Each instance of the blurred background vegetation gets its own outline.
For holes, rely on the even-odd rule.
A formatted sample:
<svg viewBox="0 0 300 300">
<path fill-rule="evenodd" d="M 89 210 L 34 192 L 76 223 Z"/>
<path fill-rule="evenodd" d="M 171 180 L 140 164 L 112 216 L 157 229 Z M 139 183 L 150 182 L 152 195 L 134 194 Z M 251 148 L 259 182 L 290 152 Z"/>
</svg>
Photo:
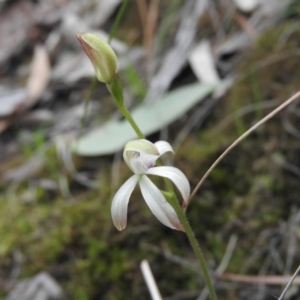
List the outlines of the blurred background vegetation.
<svg viewBox="0 0 300 300">
<path fill-rule="evenodd" d="M 195 258 L 184 234 L 170 230 L 158 222 L 145 204 L 138 189 L 130 200 L 128 227 L 121 233 L 113 227 L 110 215 L 111 200 L 118 187 L 130 176 L 130 171 L 122 160 L 122 151 L 118 147 L 105 155 L 74 153 L 70 147 L 96 129 L 102 131 L 107 121 L 119 122 L 121 116 L 103 84 L 93 82 L 93 70 L 75 37 L 75 32 L 94 32 L 107 38 L 123 4 L 121 0 L 73 1 L 49 1 L 12 0 L 0 2 L 0 133 L 0 290 L 1 298 L 6 298 L 23 279 L 32 278 L 42 271 L 51 275 L 63 290 L 62 299 L 86 300 L 103 299 L 151 299 L 138 265 L 144 259 L 148 259 L 163 299 L 206 299 L 199 297 L 204 287 Z M 177 149 L 173 164 L 186 174 L 193 189 L 207 169 L 231 142 L 278 105 L 299 90 L 300 2 L 288 1 L 188 0 L 130 0 L 111 41 L 119 59 L 119 72 L 124 85 L 125 100 L 129 108 L 143 107 L 162 100 L 172 91 L 175 98 L 179 90 L 197 83 L 201 88 L 210 87 L 212 91 L 196 97 L 199 101 L 169 124 L 149 134 L 149 141 L 167 140 Z M 300 144 L 300 102 L 296 102 L 245 140 L 223 160 L 206 181 L 189 206 L 187 215 L 199 241 L 212 272 L 218 268 L 229 250 L 230 258 L 215 284 L 219 299 L 272 299 L 280 294 L 283 285 L 257 284 L 260 275 L 291 275 L 299 264 L 300 212 L 299 208 Z M 91 152 L 106 142 L 98 135 L 88 147 Z M 296 286 L 285 299 L 299 299 L 300 293 Z M 90 98 L 88 111 L 82 128 L 85 101 Z M 225 277 L 230 273 L 242 276 L 233 280 Z M 251 283 L 240 282 L 247 275 Z M 172 115 L 172 105 L 164 113 Z"/>
</svg>

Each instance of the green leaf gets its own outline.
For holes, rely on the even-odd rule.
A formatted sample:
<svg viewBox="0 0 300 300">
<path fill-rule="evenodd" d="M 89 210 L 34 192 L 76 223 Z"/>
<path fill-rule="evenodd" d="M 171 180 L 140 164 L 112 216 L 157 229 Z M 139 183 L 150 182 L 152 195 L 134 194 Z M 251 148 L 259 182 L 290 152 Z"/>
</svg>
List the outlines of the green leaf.
<svg viewBox="0 0 300 300">
<path fill-rule="evenodd" d="M 161 99 L 159 99 L 150 104 L 142 104 L 132 112 L 132 116 L 143 133 L 146 136 L 160 130 L 173 122 L 183 115 L 197 103 L 210 94 L 216 87 L 216 85 L 208 84 L 203 85 L 196 83 L 177 89 L 167 94 Z M 137 138 L 136 134 L 127 121 L 123 120 L 124 121 L 110 121 L 103 126 L 95 130 L 78 140 L 73 146 L 74 152 L 79 155 L 88 156 L 95 156 L 111 154 L 116 152 L 122 149 L 127 141 Z"/>
</svg>

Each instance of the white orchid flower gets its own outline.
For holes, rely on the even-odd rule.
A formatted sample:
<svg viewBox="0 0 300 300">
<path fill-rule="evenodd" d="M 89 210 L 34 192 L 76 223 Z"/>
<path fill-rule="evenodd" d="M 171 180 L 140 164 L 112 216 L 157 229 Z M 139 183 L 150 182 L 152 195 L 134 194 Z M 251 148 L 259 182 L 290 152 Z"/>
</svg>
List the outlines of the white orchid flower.
<svg viewBox="0 0 300 300">
<path fill-rule="evenodd" d="M 164 141 L 159 141 L 154 144 L 147 140 L 141 139 L 128 142 L 125 147 L 123 154 L 124 159 L 128 166 L 134 173 L 121 187 L 113 198 L 111 210 L 113 222 L 118 230 L 122 230 L 126 227 L 127 221 L 127 210 L 129 199 L 133 190 L 138 183 L 142 194 L 151 211 L 161 223 L 173 229 L 184 231 L 181 223 L 174 209 L 166 199 L 161 192 L 152 182 L 147 175 L 155 175 L 167 178 L 173 182 L 178 189 L 184 201 L 187 202 L 190 194 L 190 186 L 187 178 L 180 170 L 174 167 L 166 166 L 162 166 L 154 167 L 157 159 L 163 154 L 167 152 L 174 152 L 170 144 Z"/>
</svg>

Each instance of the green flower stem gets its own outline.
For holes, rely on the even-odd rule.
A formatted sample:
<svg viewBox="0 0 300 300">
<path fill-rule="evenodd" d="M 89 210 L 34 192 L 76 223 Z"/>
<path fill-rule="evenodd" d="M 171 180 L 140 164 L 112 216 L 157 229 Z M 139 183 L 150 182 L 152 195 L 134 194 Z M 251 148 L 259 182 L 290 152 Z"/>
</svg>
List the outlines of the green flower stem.
<svg viewBox="0 0 300 300">
<path fill-rule="evenodd" d="M 126 105 L 121 105 L 123 106 L 119 106 L 119 108 L 124 116 L 130 124 L 140 139 L 145 139 L 145 137 L 137 125 L 129 112 L 125 106 Z"/>
<path fill-rule="evenodd" d="M 204 278 L 206 284 L 210 295 L 211 300 L 215 300 L 217 299 L 210 276 L 206 263 L 205 259 L 203 255 L 194 233 L 186 217 L 184 212 L 181 207 L 176 196 L 171 182 L 165 177 L 165 182 L 170 194 L 174 196 L 168 197 L 167 198 L 177 214 L 184 228 L 193 249 L 200 264 Z M 145 139 L 145 137 L 134 120 L 124 104 L 123 98 L 123 94 L 122 83 L 117 73 L 114 78 L 107 86 L 113 97 L 117 105 L 140 139 Z"/>
<path fill-rule="evenodd" d="M 118 107 L 121 111 L 124 116 L 130 124 L 140 139 L 145 139 L 145 137 L 139 128 L 126 107 L 124 103 L 122 83 L 117 73 L 116 73 L 113 79 L 110 83 L 107 84 L 107 87 L 114 99 Z"/>
<path fill-rule="evenodd" d="M 174 209 L 178 217 L 181 222 L 183 227 L 192 247 L 201 267 L 203 275 L 206 285 L 208 289 L 211 300 L 215 300 L 217 299 L 212 282 L 207 266 L 206 262 L 199 244 L 192 229 L 184 212 L 178 201 L 171 182 L 166 178 L 164 178 L 167 187 L 172 197 L 166 197 Z"/>
<path fill-rule="evenodd" d="M 217 298 L 208 269 L 205 259 L 199 244 L 191 227 L 184 212 L 181 207 L 176 197 L 177 196 L 174 196 L 170 203 L 174 209 L 178 216 L 184 228 L 188 238 L 197 258 L 201 268 L 205 282 L 209 292 L 210 298 L 212 300 L 217 300 Z"/>
</svg>

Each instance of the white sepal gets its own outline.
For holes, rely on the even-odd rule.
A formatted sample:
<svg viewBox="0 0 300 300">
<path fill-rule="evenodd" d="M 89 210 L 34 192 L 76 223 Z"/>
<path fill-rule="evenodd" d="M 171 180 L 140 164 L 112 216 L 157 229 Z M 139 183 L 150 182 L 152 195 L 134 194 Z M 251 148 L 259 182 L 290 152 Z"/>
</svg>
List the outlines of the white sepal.
<svg viewBox="0 0 300 300">
<path fill-rule="evenodd" d="M 179 230 L 184 231 L 181 223 L 175 211 L 171 205 L 167 201 L 159 190 L 151 181 L 147 176 L 141 176 L 139 181 L 142 194 L 151 211 L 161 223 L 170 228 Z"/>
<path fill-rule="evenodd" d="M 113 222 L 116 228 L 121 231 L 121 230 L 126 229 L 125 228 L 127 224 L 127 211 L 129 199 L 133 190 L 137 183 L 139 178 L 137 175 L 134 175 L 128 179 L 120 188 L 117 192 L 112 201 L 111 212 Z"/>
</svg>

